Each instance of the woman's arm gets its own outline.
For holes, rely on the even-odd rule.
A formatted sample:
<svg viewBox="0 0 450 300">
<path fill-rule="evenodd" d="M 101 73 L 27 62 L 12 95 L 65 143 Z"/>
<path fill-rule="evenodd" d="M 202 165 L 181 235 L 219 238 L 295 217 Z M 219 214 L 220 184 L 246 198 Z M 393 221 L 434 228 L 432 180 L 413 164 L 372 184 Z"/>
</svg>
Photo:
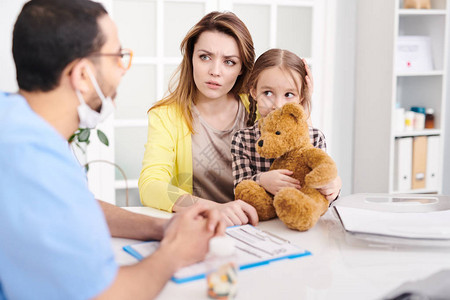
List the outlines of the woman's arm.
<svg viewBox="0 0 450 300">
<path fill-rule="evenodd" d="M 175 172 L 181 170 L 176 170 L 175 163 L 177 159 L 178 136 L 188 134 L 184 132 L 179 132 L 182 128 L 181 123 L 182 121 L 181 116 L 177 117 L 169 113 L 169 107 L 162 107 L 150 111 L 148 115 L 149 122 L 148 129 L 148 137 L 145 149 L 143 164 L 138 184 L 142 204 L 146 206 L 152 207 L 172 212 L 173 205 L 181 195 L 188 194 L 187 190 L 189 185 L 189 179 L 192 183 L 192 174 L 183 174 L 185 178 L 184 182 L 179 182 Z M 193 158 L 186 157 L 181 160 L 192 159 Z M 173 184 L 176 181 L 177 185 Z"/>
</svg>

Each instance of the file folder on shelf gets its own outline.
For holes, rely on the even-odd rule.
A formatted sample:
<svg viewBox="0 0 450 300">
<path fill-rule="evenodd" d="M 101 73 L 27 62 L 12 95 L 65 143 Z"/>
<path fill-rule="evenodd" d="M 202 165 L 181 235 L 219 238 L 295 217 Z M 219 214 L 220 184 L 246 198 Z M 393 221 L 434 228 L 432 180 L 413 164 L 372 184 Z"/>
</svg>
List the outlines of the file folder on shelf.
<svg viewBox="0 0 450 300">
<path fill-rule="evenodd" d="M 261 230 L 250 225 L 227 227 L 226 234 L 234 240 L 237 254 L 238 264 L 241 270 L 269 264 L 274 261 L 285 259 L 291 259 L 311 255 L 309 251 L 292 244 L 288 241 L 269 232 Z M 182 283 L 205 278 L 207 269 L 204 261 L 196 264 L 183 268 L 175 273 L 171 280 L 176 283 Z M 154 241 L 144 242 L 123 247 L 124 250 L 139 260 L 141 260 L 150 255 L 159 247 L 159 242 Z"/>
<path fill-rule="evenodd" d="M 426 179 L 426 188 L 430 190 L 434 190 L 439 191 L 439 168 L 440 168 L 439 164 L 440 142 L 440 136 L 428 136 L 427 152 L 427 156 Z"/>
<path fill-rule="evenodd" d="M 395 140 L 395 168 L 394 172 L 395 186 L 395 190 L 403 192 L 411 190 L 411 186 L 412 178 L 411 180 L 412 168 L 412 137 L 408 137 L 404 138 L 399 138 Z"/>
<path fill-rule="evenodd" d="M 413 155 L 412 164 L 412 178 L 411 189 L 422 189 L 426 188 L 426 180 L 427 158 L 427 136 L 418 136 L 413 138 L 413 148 L 412 157 Z"/>
</svg>

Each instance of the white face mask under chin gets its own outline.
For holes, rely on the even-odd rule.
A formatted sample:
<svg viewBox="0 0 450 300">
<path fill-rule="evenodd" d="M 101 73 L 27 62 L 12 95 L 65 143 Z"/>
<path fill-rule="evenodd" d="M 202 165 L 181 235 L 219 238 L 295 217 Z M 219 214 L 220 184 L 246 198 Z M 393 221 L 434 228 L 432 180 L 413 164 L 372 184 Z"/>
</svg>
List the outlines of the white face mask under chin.
<svg viewBox="0 0 450 300">
<path fill-rule="evenodd" d="M 102 102 L 100 113 L 92 109 L 86 104 L 82 95 L 80 91 L 76 89 L 76 94 L 81 104 L 78 107 L 78 113 L 80 121 L 79 126 L 81 128 L 88 128 L 92 129 L 96 127 L 99 123 L 104 121 L 114 110 L 114 106 L 111 97 L 105 97 L 100 88 L 94 76 L 89 68 L 87 68 L 87 72 L 95 89 L 97 94 Z"/>
</svg>

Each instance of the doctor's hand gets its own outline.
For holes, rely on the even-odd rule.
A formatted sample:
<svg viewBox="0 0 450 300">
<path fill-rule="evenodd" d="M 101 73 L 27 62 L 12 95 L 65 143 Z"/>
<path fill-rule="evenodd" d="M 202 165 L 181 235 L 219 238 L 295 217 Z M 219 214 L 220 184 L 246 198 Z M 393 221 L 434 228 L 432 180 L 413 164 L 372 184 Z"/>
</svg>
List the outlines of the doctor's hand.
<svg viewBox="0 0 450 300">
<path fill-rule="evenodd" d="M 166 226 L 163 239 L 161 242 L 161 249 L 167 249 L 171 252 L 175 253 L 175 257 L 173 258 L 176 262 L 177 268 L 179 268 L 201 261 L 205 256 L 208 250 L 209 239 L 215 236 L 224 234 L 226 224 L 223 220 L 221 213 L 217 210 L 208 208 L 210 207 L 201 203 L 197 203 L 183 211 L 175 214 L 168 222 Z"/>
<path fill-rule="evenodd" d="M 297 189 L 301 188 L 298 180 L 291 177 L 293 173 L 292 171 L 285 169 L 276 169 L 278 170 L 273 170 L 261 173 L 259 180 L 259 184 L 267 191 L 273 195 L 279 192 L 279 190 L 285 187 L 292 187 Z"/>
<path fill-rule="evenodd" d="M 317 189 L 321 194 L 325 196 L 325 197 L 330 203 L 335 200 L 336 200 L 342 187 L 342 181 L 341 179 L 338 175 L 334 180 L 324 186 L 321 187 Z"/>
</svg>

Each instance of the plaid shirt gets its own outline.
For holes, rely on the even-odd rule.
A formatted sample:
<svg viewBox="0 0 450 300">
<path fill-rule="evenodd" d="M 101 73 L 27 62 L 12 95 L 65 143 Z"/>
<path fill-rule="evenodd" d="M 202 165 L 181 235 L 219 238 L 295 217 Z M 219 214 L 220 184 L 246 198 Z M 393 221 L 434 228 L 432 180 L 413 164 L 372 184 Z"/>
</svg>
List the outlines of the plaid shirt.
<svg viewBox="0 0 450 300">
<path fill-rule="evenodd" d="M 265 159 L 258 154 L 256 150 L 256 143 L 261 135 L 257 122 L 254 126 L 237 131 L 234 135 L 232 139 L 231 151 L 233 160 L 232 165 L 232 169 L 234 180 L 234 187 L 243 180 L 247 179 L 251 179 L 259 183 L 259 178 L 262 172 L 267 172 L 275 159 Z M 321 131 L 313 127 L 309 127 L 309 132 L 311 144 L 315 147 L 326 151 L 326 143 L 324 135 Z"/>
</svg>

